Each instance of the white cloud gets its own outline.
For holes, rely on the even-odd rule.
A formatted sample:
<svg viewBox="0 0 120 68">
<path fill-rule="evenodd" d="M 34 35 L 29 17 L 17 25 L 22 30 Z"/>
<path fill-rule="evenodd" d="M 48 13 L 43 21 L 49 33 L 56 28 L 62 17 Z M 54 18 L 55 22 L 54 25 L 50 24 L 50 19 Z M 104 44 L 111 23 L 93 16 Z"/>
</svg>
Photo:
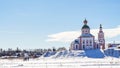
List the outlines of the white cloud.
<svg viewBox="0 0 120 68">
<path fill-rule="evenodd" d="M 71 42 L 72 41 L 81 35 L 81 31 L 65 31 L 67 32 L 62 32 L 54 34 L 48 35 L 48 37 L 47 41 L 50 42 Z M 120 35 L 120 25 L 119 27 L 110 29 L 103 29 L 103 30 L 105 34 L 105 38 L 107 39 L 115 37 L 119 35 Z M 93 34 L 97 40 L 98 36 L 99 29 L 91 29 L 91 34 Z"/>
<path fill-rule="evenodd" d="M 65 31 L 67 32 L 62 32 L 50 35 L 48 35 L 49 39 L 46 41 L 52 41 L 65 42 L 70 42 L 70 41 L 75 39 L 75 38 L 79 37 L 80 33 L 79 31 Z"/>
</svg>

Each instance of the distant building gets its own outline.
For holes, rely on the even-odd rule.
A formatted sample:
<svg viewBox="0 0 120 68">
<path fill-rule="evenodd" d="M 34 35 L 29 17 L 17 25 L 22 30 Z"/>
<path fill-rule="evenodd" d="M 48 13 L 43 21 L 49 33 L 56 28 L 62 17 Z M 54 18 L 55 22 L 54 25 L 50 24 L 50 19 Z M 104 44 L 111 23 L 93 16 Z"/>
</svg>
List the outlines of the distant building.
<svg viewBox="0 0 120 68">
<path fill-rule="evenodd" d="M 101 46 L 103 50 L 104 48 L 105 50 L 105 45 L 104 32 L 102 30 L 102 25 L 100 25 L 98 36 L 98 42 L 95 41 L 95 36 L 90 33 L 90 27 L 86 24 L 88 23 L 86 19 L 83 21 L 84 24 L 82 28 L 81 29 L 81 35 L 71 43 L 70 48 L 72 50 L 79 50 L 92 49 L 100 49 Z"/>
<path fill-rule="evenodd" d="M 116 47 L 120 46 L 120 44 L 113 43 L 109 43 L 108 46 L 108 48 L 115 47 Z"/>
<path fill-rule="evenodd" d="M 110 44 L 110 48 L 109 46 L 108 48 L 104 50 L 104 52 L 106 56 L 110 56 L 119 58 L 120 56 L 120 44 Z"/>
</svg>

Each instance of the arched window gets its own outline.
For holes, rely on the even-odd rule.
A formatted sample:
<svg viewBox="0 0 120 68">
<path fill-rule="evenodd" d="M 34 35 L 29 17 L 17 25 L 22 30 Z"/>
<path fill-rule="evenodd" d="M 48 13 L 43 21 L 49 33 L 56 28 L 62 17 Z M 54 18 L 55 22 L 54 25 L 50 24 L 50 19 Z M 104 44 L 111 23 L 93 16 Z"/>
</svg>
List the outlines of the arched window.
<svg viewBox="0 0 120 68">
<path fill-rule="evenodd" d="M 86 46 L 88 46 L 88 40 L 86 40 Z"/>
<path fill-rule="evenodd" d="M 76 45 L 76 49 L 78 49 L 78 45 Z"/>
<path fill-rule="evenodd" d="M 92 46 L 92 40 L 90 40 L 90 46 Z"/>
<path fill-rule="evenodd" d="M 92 43 L 91 39 L 90 42 L 91 43 Z"/>
<path fill-rule="evenodd" d="M 85 49 L 85 45 L 83 45 L 83 49 Z"/>
<path fill-rule="evenodd" d="M 88 44 L 88 40 L 86 40 L 86 44 Z"/>
<path fill-rule="evenodd" d="M 85 40 L 83 40 L 83 45 L 85 42 Z"/>
</svg>

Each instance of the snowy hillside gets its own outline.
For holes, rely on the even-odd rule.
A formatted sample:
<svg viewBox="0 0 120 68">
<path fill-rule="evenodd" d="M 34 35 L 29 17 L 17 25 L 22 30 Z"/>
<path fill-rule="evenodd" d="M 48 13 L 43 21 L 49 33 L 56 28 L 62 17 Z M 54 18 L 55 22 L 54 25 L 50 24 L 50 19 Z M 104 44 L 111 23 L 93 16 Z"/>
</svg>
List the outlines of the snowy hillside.
<svg viewBox="0 0 120 68">
<path fill-rule="evenodd" d="M 87 57 L 92 58 L 104 58 L 105 56 L 103 51 L 99 49 L 95 49 L 97 50 L 85 50 L 85 53 Z"/>
<path fill-rule="evenodd" d="M 42 57 L 46 57 L 57 58 L 62 58 L 75 57 L 82 57 L 95 58 L 104 58 L 105 56 L 102 50 L 98 49 L 94 50 L 85 50 L 71 51 L 65 50 L 59 51 L 56 53 L 49 52 L 45 53 Z"/>
<path fill-rule="evenodd" d="M 57 52 L 53 52 L 51 51 L 47 52 L 39 58 L 35 59 L 31 59 L 28 61 L 24 61 L 21 59 L 0 59 L 0 68 L 91 68 L 89 67 L 94 68 L 120 68 L 120 59 L 118 58 L 109 57 L 105 57 L 104 52 L 102 50 L 96 49 L 98 50 L 86 50 L 70 51 L 66 50 L 60 51 L 56 53 Z"/>
</svg>

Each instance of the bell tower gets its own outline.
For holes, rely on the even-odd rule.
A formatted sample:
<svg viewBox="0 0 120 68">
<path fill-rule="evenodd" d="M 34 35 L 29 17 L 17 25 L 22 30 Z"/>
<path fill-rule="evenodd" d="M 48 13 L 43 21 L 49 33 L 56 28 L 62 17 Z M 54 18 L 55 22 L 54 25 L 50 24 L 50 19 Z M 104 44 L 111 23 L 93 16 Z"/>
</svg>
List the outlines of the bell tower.
<svg viewBox="0 0 120 68">
<path fill-rule="evenodd" d="M 102 25 L 100 23 L 100 26 L 98 36 L 99 45 L 102 46 L 102 49 L 105 49 L 105 45 L 104 32 L 102 30 Z"/>
</svg>

